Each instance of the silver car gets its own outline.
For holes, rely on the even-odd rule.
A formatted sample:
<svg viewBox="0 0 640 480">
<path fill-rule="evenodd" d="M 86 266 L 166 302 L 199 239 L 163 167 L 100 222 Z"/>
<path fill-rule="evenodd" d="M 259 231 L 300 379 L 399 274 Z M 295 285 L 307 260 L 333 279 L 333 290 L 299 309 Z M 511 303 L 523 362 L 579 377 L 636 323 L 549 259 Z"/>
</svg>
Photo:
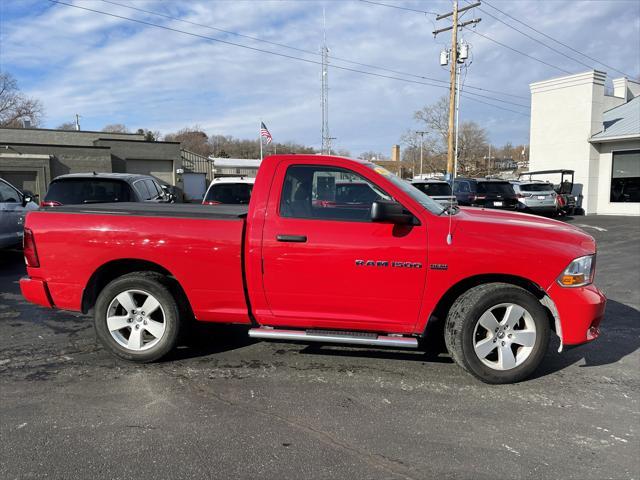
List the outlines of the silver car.
<svg viewBox="0 0 640 480">
<path fill-rule="evenodd" d="M 512 185 L 518 199 L 518 209 L 534 213 L 540 213 L 555 214 L 557 211 L 557 195 L 552 184 L 547 182 L 539 181 L 511 181 Z"/>
<path fill-rule="evenodd" d="M 24 219 L 28 211 L 34 210 L 38 209 L 38 205 L 34 203 L 32 195 L 27 193 L 23 193 L 0 177 L 0 248 L 4 248 L 16 246 L 22 242 Z"/>
</svg>

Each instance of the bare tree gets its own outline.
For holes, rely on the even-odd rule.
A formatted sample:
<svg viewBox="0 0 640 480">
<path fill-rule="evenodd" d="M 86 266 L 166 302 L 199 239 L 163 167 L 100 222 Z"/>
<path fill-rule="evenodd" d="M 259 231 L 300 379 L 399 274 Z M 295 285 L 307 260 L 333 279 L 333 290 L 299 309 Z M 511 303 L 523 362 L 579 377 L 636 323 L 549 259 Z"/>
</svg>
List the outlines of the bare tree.
<svg viewBox="0 0 640 480">
<path fill-rule="evenodd" d="M 18 89 L 17 82 L 11 74 L 4 72 L 0 72 L 0 127 L 23 127 L 25 119 L 30 122 L 31 126 L 38 126 L 42 119 L 44 112 L 42 105 L 39 100 L 27 97 Z"/>
<path fill-rule="evenodd" d="M 117 123 L 113 124 L 109 124 L 103 127 L 101 131 L 103 132 L 116 133 L 129 133 L 129 129 L 123 124 Z"/>
<path fill-rule="evenodd" d="M 197 124 L 196 126 L 183 128 L 177 132 L 165 135 L 165 141 L 171 141 L 180 142 L 185 149 L 200 155 L 209 156 L 213 151 L 207 135 Z"/>
<path fill-rule="evenodd" d="M 372 162 L 379 161 L 391 161 L 390 157 L 381 152 L 372 151 L 372 150 L 370 151 L 366 151 L 359 154 L 357 158 L 363 160 Z"/>
<path fill-rule="evenodd" d="M 64 122 L 56 127 L 57 130 L 68 130 L 68 131 L 72 130 L 76 130 L 76 124 L 73 122 Z"/>
<path fill-rule="evenodd" d="M 486 160 L 488 149 L 488 144 L 486 130 L 473 121 L 467 121 L 460 124 L 458 135 L 458 168 L 461 173 L 483 173 L 486 168 Z"/>
<path fill-rule="evenodd" d="M 140 135 L 144 135 L 145 139 L 145 141 L 160 141 L 161 137 L 161 133 L 158 131 L 153 131 L 146 129 L 140 128 L 135 132 Z"/>
<path fill-rule="evenodd" d="M 435 103 L 424 107 L 414 113 L 414 118 L 419 125 L 418 130 L 426 132 L 424 138 L 415 131 L 408 131 L 402 136 L 401 141 L 405 146 L 405 158 L 411 161 L 414 166 L 414 173 L 418 169 L 420 144 L 423 140 L 423 173 L 446 172 L 448 128 L 448 114 L 449 102 L 448 97 L 442 97 Z M 460 123 L 458 135 L 458 169 L 460 173 L 470 173 L 479 169 L 483 160 L 488 147 L 486 131 L 475 122 L 465 121 Z"/>
</svg>

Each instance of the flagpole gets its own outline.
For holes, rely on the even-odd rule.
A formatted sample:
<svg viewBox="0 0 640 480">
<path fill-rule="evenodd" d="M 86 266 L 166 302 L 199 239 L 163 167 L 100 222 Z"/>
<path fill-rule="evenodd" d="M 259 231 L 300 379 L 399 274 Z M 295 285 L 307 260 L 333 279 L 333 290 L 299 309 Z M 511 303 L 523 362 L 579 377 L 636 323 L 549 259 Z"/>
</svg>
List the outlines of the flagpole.
<svg viewBox="0 0 640 480">
<path fill-rule="evenodd" d="M 263 148 L 261 131 L 262 125 L 262 121 L 260 122 L 259 133 L 260 151 L 260 159 L 262 162 L 263 156 Z"/>
</svg>

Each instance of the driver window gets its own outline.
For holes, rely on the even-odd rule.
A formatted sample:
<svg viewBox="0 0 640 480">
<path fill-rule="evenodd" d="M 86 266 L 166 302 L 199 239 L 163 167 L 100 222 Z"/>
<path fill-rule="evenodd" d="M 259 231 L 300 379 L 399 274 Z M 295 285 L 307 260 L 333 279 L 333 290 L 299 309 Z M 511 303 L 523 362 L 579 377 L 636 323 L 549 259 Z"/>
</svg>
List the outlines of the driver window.
<svg viewBox="0 0 640 480">
<path fill-rule="evenodd" d="M 20 201 L 19 194 L 12 188 L 8 185 L 3 182 L 0 182 L 0 202 L 14 203 Z"/>
<path fill-rule="evenodd" d="M 299 165 L 288 167 L 280 201 L 280 216 L 291 218 L 302 218 L 349 221 L 370 221 L 371 206 L 373 202 L 381 199 L 391 200 L 390 196 L 360 175 L 348 170 L 329 167 Z"/>
</svg>

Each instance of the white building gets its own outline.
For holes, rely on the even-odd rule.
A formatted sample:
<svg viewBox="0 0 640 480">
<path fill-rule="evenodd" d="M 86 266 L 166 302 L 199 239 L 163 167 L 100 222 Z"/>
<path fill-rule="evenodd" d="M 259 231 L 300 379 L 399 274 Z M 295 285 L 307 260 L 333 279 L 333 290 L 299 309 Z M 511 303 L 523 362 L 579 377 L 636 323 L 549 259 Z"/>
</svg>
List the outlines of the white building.
<svg viewBox="0 0 640 480">
<path fill-rule="evenodd" d="M 233 176 L 240 176 L 255 177 L 258 169 L 261 163 L 261 159 L 249 159 L 227 158 L 213 157 L 209 157 L 213 164 L 214 177 Z"/>
<path fill-rule="evenodd" d="M 606 72 L 594 71 L 538 82 L 531 84 L 530 171 L 557 169 L 575 169 L 574 193 L 579 199 L 579 204 L 587 214 L 640 215 L 640 83 L 624 78 L 613 79 L 613 96 L 605 93 Z"/>
</svg>

